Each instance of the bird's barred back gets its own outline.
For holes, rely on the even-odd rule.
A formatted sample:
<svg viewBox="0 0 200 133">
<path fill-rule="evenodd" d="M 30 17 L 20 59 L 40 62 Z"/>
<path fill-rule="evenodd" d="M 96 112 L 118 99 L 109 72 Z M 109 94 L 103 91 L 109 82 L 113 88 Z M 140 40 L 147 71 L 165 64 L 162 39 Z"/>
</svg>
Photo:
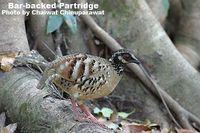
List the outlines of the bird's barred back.
<svg viewBox="0 0 200 133">
<path fill-rule="evenodd" d="M 110 69 L 110 63 L 106 60 L 102 58 L 97 57 L 88 55 L 86 54 L 75 54 L 75 55 L 63 57 L 63 58 L 56 62 L 51 63 L 55 65 L 59 64 L 56 68 L 58 69 L 56 70 L 58 74 L 67 80 L 72 81 L 83 80 L 85 80 L 80 78 L 88 77 L 94 74 L 99 73 L 99 74 L 104 73 Z"/>
</svg>

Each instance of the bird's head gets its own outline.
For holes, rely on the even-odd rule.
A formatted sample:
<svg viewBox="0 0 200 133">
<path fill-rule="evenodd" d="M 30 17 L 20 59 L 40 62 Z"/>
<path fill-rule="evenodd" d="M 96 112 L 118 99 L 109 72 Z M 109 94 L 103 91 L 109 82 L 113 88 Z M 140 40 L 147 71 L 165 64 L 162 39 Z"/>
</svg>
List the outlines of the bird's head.
<svg viewBox="0 0 200 133">
<path fill-rule="evenodd" d="M 109 60 L 117 72 L 117 73 L 121 74 L 123 72 L 124 68 L 124 64 L 132 63 L 139 64 L 141 63 L 134 57 L 134 56 L 131 52 L 131 51 L 125 49 L 121 49 L 113 53 L 111 58 Z"/>
<path fill-rule="evenodd" d="M 113 53 L 113 54 L 110 60 L 112 63 L 120 64 L 124 64 L 133 63 L 139 64 L 139 61 L 135 58 L 131 52 L 131 51 L 125 49 L 121 49 L 117 51 Z"/>
</svg>

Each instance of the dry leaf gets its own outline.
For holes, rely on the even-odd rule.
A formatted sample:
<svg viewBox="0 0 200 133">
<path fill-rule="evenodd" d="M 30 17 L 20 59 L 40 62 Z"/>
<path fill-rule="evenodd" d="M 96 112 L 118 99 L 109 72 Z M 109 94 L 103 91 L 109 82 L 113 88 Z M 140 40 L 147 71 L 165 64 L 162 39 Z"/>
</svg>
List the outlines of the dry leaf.
<svg viewBox="0 0 200 133">
<path fill-rule="evenodd" d="M 14 58 L 22 52 L 19 51 L 0 51 L 0 61 L 2 57 L 9 57 Z"/>
<path fill-rule="evenodd" d="M 176 129 L 177 133 L 200 133 L 198 132 L 187 129 Z"/>
<path fill-rule="evenodd" d="M 144 131 L 151 131 L 151 130 L 148 126 L 143 124 L 131 123 L 132 124 L 128 125 L 131 132 L 132 133 Z"/>
<path fill-rule="evenodd" d="M 10 133 L 9 128 L 8 130 L 5 126 L 4 128 L 0 129 L 0 133 Z"/>
<path fill-rule="evenodd" d="M 127 130 L 128 127 L 130 131 L 130 133 L 142 132 L 143 133 L 157 133 L 161 131 L 158 130 L 154 130 L 154 128 L 160 129 L 160 126 L 156 124 L 150 124 L 152 123 L 144 124 L 133 123 L 135 122 L 131 123 L 129 123 L 125 121 L 121 122 L 123 129 L 123 130 Z"/>
<path fill-rule="evenodd" d="M 4 56 L 1 60 L 1 69 L 6 72 L 10 71 L 12 69 L 14 60 L 15 60 L 15 58 L 5 57 Z"/>
<path fill-rule="evenodd" d="M 17 55 L 18 55 L 22 52 L 16 51 L 1 51 L 0 54 L 0 66 L 1 70 L 6 71 L 4 72 L 10 71 L 13 66 L 13 63 Z"/>
</svg>

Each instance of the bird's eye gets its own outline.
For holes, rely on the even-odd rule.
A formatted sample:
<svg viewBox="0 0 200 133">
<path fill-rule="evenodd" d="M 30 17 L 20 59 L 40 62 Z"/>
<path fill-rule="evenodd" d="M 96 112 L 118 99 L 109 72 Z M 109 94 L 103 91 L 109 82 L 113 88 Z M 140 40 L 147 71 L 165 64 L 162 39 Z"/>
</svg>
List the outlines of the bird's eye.
<svg viewBox="0 0 200 133">
<path fill-rule="evenodd" d="M 127 64 L 129 61 L 131 57 L 129 56 L 131 55 L 125 54 L 120 55 L 122 56 L 118 56 L 119 61 L 120 61 L 125 64 Z"/>
<path fill-rule="evenodd" d="M 128 54 L 124 54 L 123 57 L 126 61 L 130 60 L 131 58 L 132 57 Z"/>
</svg>

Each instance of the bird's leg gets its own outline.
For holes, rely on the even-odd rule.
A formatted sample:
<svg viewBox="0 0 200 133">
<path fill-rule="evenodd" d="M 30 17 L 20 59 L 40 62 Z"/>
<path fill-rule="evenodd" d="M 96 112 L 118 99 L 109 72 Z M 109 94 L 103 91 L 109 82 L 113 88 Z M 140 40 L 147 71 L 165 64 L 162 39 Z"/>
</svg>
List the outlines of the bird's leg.
<svg viewBox="0 0 200 133">
<path fill-rule="evenodd" d="M 79 105 L 79 106 L 81 110 L 85 115 L 86 113 L 86 118 L 90 119 L 92 121 L 97 122 L 98 120 L 91 114 L 89 109 L 86 105 L 82 104 Z"/>
<path fill-rule="evenodd" d="M 72 110 L 75 116 L 75 119 L 79 121 L 86 121 L 85 118 L 87 116 L 82 115 L 77 108 L 77 104 L 75 100 L 73 100 L 75 99 L 71 97 L 70 99 L 72 104 Z"/>
<path fill-rule="evenodd" d="M 86 114 L 86 118 L 85 116 L 86 121 L 91 121 L 103 127 L 105 127 L 105 125 L 96 119 L 91 113 L 89 109 L 86 105 L 82 104 L 79 105 L 79 106 L 82 111 L 82 112 Z"/>
<path fill-rule="evenodd" d="M 81 122 L 85 122 L 85 121 L 89 122 L 93 122 L 103 127 L 104 127 L 103 123 L 99 122 L 90 112 L 88 107 L 87 106 L 83 104 L 78 105 L 77 103 L 74 99 L 73 97 L 70 98 L 72 105 L 72 109 L 75 116 L 75 119 Z M 81 110 L 84 114 L 81 114 L 77 108 L 77 105 L 79 106 Z"/>
</svg>

